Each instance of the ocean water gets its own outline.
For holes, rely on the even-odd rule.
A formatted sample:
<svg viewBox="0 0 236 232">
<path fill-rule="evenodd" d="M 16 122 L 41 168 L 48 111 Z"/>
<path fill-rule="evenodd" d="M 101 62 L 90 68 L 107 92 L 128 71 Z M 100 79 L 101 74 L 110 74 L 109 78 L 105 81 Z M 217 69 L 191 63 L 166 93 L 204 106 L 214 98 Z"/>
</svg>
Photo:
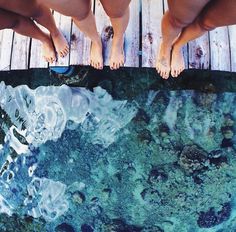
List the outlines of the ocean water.
<svg viewBox="0 0 236 232">
<path fill-rule="evenodd" d="M 149 87 L 125 99 L 118 99 L 101 87 L 95 87 L 89 90 L 82 87 L 57 86 L 39 87 L 32 89 L 25 85 L 11 86 L 1 81 L 0 89 L 0 231 L 71 232 L 75 231 L 90 232 L 202 232 L 232 232 L 236 231 L 236 98 L 236 92 L 201 92 L 197 90 L 159 90 Z"/>
</svg>

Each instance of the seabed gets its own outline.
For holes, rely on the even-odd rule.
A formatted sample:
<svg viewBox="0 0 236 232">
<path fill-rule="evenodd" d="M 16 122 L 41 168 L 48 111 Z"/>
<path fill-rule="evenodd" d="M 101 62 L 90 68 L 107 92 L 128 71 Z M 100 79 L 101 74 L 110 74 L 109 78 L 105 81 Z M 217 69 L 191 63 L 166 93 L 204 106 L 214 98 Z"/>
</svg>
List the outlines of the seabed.
<svg viewBox="0 0 236 232">
<path fill-rule="evenodd" d="M 74 76 L 68 77 L 51 73 L 46 70 L 6 72 L 0 74 L 0 168 L 0 232 L 7 232 L 80 232 L 223 232 L 236 232 L 236 78 L 234 73 L 192 71 L 186 71 L 181 78 L 164 81 L 155 75 L 154 69 L 124 69 L 113 73 L 106 69 L 102 72 L 95 71 L 87 67 L 76 67 Z"/>
</svg>

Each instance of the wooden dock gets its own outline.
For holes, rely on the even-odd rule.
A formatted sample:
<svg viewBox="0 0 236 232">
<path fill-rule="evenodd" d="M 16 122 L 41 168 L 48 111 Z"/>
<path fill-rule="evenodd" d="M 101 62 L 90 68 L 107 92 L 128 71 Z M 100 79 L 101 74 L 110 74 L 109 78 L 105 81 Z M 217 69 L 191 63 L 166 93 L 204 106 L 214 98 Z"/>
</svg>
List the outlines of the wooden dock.
<svg viewBox="0 0 236 232">
<path fill-rule="evenodd" d="M 155 67 L 156 52 L 161 39 L 161 29 L 160 25 L 162 16 L 167 7 L 166 0 L 131 0 L 131 11 L 130 21 L 125 36 L 125 50 L 126 58 L 125 67 Z M 236 26 L 219 28 L 190 43 L 184 47 L 184 51 L 186 66 L 190 69 L 206 69 L 236 72 L 236 44 L 234 40 L 236 37 Z M 11 30 L 2 30 L 0 33 L 0 70 L 10 70 L 38 68 L 47 68 L 49 64 L 44 61 L 41 52 L 41 46 L 40 42 L 20 35 L 15 33 Z M 79 31 L 70 18 L 54 12 L 55 19 L 58 26 L 70 43 L 70 54 L 64 58 L 60 58 L 57 62 L 50 66 L 89 65 L 89 58 L 91 41 Z M 104 58 L 105 65 L 108 65 L 109 55 L 113 32 L 110 22 L 103 9 L 99 0 L 95 0 L 92 8 L 96 18 L 98 30 L 101 34 L 104 47 Z"/>
</svg>

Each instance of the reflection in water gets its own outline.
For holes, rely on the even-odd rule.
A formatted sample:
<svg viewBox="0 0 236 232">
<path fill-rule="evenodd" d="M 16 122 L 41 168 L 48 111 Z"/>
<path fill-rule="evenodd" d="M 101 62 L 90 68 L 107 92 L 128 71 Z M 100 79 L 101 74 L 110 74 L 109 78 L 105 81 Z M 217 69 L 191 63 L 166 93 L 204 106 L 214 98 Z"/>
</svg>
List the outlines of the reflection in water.
<svg viewBox="0 0 236 232">
<path fill-rule="evenodd" d="M 236 177 L 235 135 L 236 105 L 236 94 L 232 93 L 211 94 L 191 91 L 150 91 L 142 94 L 131 102 L 114 100 L 106 91 L 98 87 L 91 92 L 82 88 L 56 87 L 42 87 L 32 90 L 25 86 L 13 88 L 0 83 L 1 125 L 0 144 L 0 211 L 12 216 L 7 219 L 11 219 L 16 212 L 18 216 L 30 215 L 43 221 L 24 222 L 29 228 L 32 224 L 41 228 L 37 231 L 99 231 L 103 232 L 118 231 L 175 231 L 224 231 L 228 232 L 236 230 L 235 203 Z"/>
</svg>

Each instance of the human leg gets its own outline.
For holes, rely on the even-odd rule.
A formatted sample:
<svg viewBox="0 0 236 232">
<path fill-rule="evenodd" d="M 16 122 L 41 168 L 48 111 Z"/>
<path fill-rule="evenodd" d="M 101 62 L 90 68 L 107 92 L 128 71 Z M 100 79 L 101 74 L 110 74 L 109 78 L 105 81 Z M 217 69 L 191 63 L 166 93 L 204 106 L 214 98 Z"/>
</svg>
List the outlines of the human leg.
<svg viewBox="0 0 236 232">
<path fill-rule="evenodd" d="M 162 78 L 167 79 L 169 76 L 171 69 L 170 63 L 171 61 L 171 54 L 172 46 L 174 42 L 177 38 L 183 28 L 192 23 L 197 16 L 201 11 L 205 5 L 210 1 L 208 0 L 191 0 L 193 1 L 185 0 L 168 0 L 169 9 L 164 15 L 162 21 L 162 41 L 160 45 L 159 50 L 157 54 L 156 68 L 158 73 L 160 74 Z M 184 66 L 184 63 L 181 64 Z"/>
<path fill-rule="evenodd" d="M 7 29 L 5 28 L 11 29 L 18 33 L 22 35 L 31 37 L 32 38 L 40 40 L 43 44 L 43 55 L 47 62 L 53 63 L 52 62 L 56 59 L 54 50 L 53 45 L 49 36 L 40 30 L 31 19 L 25 17 L 9 11 L 0 8 L 0 29 Z"/>
<path fill-rule="evenodd" d="M 114 35 L 112 43 L 112 47 L 110 57 L 110 68 L 113 69 L 117 69 L 122 66 L 123 66 L 125 61 L 124 54 L 124 34 L 129 22 L 129 6 L 130 0 L 121 0 L 117 1 L 105 0 L 101 0 L 101 2 L 107 14 L 110 18 L 112 26 L 114 31 Z"/>
<path fill-rule="evenodd" d="M 18 14 L 29 18 L 32 18 L 40 24 L 46 28 L 47 28 L 50 33 L 52 39 L 56 50 L 58 54 L 62 57 L 66 55 L 68 53 L 69 49 L 68 43 L 56 26 L 54 19 L 51 13 L 49 8 L 40 4 L 34 0 L 32 0 L 29 5 L 28 0 L 8 0 L 10 1 L 3 0 L 5 1 L 1 1 L 0 7 L 4 9 Z"/>
<path fill-rule="evenodd" d="M 179 62 L 182 58 L 183 61 L 183 56 L 181 52 L 181 48 L 188 42 L 197 38 L 201 36 L 208 31 L 215 29 L 217 27 L 225 26 L 229 25 L 236 24 L 236 2 L 233 0 L 226 0 L 228 1 L 220 0 L 212 0 L 204 9 L 202 12 L 194 22 L 184 29 L 180 36 L 173 46 L 171 66 L 174 74 L 177 77 L 180 73 Z M 228 12 L 226 14 L 222 12 Z"/>
<path fill-rule="evenodd" d="M 91 10 L 91 0 L 56 0 L 58 1 L 50 0 L 38 0 L 38 2 L 43 4 L 50 8 L 55 10 L 59 12 L 64 15 L 71 16 L 76 25 L 84 34 L 90 38 L 92 43 L 91 47 L 90 58 L 90 62 L 93 67 L 98 69 L 102 69 L 103 67 L 102 46 L 101 39 L 97 31 L 97 29 L 94 16 Z"/>
</svg>

